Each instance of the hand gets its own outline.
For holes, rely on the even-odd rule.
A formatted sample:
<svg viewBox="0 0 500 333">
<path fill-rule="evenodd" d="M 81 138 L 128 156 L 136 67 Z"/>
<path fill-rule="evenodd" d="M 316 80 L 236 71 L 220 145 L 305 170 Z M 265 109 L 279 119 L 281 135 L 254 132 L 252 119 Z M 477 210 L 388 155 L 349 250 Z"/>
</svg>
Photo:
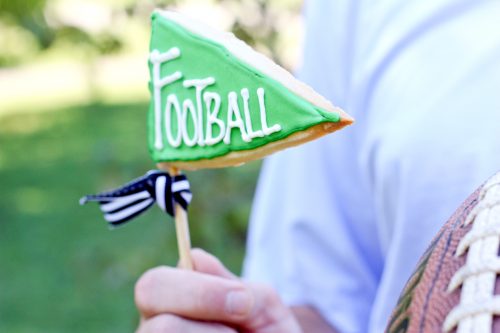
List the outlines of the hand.
<svg viewBox="0 0 500 333">
<path fill-rule="evenodd" d="M 201 250 L 193 250 L 192 254 L 195 271 L 190 271 L 166 267 L 160 267 L 149 270 L 138 280 L 135 290 L 135 301 L 141 316 L 141 320 L 137 333 L 153 333 L 157 332 L 174 333 L 234 333 L 238 332 L 253 333 L 301 333 L 302 331 L 292 313 L 281 301 L 273 289 L 264 286 L 245 283 L 237 278 L 224 267 L 218 259 Z"/>
</svg>

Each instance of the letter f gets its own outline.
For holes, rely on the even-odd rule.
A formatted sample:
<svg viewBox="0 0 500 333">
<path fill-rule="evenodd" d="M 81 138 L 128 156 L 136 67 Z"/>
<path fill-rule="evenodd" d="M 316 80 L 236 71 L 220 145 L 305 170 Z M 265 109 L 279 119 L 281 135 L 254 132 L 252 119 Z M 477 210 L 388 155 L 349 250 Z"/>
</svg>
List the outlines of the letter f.
<svg viewBox="0 0 500 333">
<path fill-rule="evenodd" d="M 152 73 L 153 85 L 154 93 L 153 91 L 155 120 L 155 140 L 154 147 L 159 150 L 163 148 L 163 142 L 161 132 L 161 89 L 165 86 L 173 82 L 182 78 L 182 73 L 179 71 L 161 78 L 161 66 L 162 64 L 179 57 L 181 53 L 178 47 L 174 47 L 163 53 L 161 53 L 156 49 L 151 52 L 149 59 L 153 66 Z"/>
</svg>

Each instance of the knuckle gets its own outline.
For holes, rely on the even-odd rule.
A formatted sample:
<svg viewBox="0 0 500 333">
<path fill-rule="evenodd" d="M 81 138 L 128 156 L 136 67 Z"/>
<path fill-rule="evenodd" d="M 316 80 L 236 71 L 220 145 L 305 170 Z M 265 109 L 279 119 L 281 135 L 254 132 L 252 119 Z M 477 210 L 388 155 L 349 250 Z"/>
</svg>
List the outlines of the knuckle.
<svg viewBox="0 0 500 333">
<path fill-rule="evenodd" d="M 221 298 L 222 296 L 217 294 L 214 290 L 210 290 L 209 288 L 204 288 L 198 285 L 193 289 L 196 296 L 193 300 L 192 305 L 193 311 L 197 313 L 205 313 L 213 311 L 217 307 L 217 303 L 219 303 L 216 298 Z"/>
<path fill-rule="evenodd" d="M 145 272 L 138 280 L 135 285 L 134 292 L 134 296 L 136 305 L 141 312 L 146 312 L 150 309 L 152 300 L 156 286 L 160 283 L 161 277 L 166 273 L 165 271 L 169 268 L 163 267 L 156 267 Z"/>
</svg>

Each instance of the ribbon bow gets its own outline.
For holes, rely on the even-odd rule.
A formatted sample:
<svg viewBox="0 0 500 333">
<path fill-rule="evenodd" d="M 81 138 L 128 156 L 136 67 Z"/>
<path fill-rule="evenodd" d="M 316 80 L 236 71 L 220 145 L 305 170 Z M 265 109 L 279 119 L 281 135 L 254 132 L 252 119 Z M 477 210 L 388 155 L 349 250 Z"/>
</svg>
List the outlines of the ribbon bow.
<svg viewBox="0 0 500 333">
<path fill-rule="evenodd" d="M 174 217 L 174 206 L 176 202 L 186 211 L 192 197 L 188 180 L 185 175 L 179 175 L 172 177 L 168 173 L 156 170 L 152 170 L 145 175 L 132 181 L 117 189 L 110 191 L 94 195 L 88 195 L 80 199 L 80 204 L 82 205 L 90 201 L 95 201 L 99 203 L 101 210 L 104 214 L 104 219 L 113 226 L 118 226 L 139 215 L 153 205 L 155 201 L 161 209 Z"/>
</svg>

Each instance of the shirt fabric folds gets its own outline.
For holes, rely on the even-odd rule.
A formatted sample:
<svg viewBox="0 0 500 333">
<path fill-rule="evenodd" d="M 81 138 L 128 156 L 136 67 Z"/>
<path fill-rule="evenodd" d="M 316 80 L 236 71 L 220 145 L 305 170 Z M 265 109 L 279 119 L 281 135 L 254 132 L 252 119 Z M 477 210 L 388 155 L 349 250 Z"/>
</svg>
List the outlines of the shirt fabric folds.
<svg viewBox="0 0 500 333">
<path fill-rule="evenodd" d="M 306 0 L 306 39 L 304 47 L 304 62 L 298 76 L 327 98 L 355 117 L 356 123 L 344 130 L 311 143 L 275 154 L 265 161 L 258 186 L 250 225 L 244 274 L 247 279 L 271 284 L 289 304 L 307 304 L 316 307 L 327 320 L 341 332 L 383 332 L 390 314 L 405 283 L 432 237 L 461 202 L 478 186 L 500 168 L 500 19 L 500 1 L 420 0 L 400 1 Z"/>
</svg>

